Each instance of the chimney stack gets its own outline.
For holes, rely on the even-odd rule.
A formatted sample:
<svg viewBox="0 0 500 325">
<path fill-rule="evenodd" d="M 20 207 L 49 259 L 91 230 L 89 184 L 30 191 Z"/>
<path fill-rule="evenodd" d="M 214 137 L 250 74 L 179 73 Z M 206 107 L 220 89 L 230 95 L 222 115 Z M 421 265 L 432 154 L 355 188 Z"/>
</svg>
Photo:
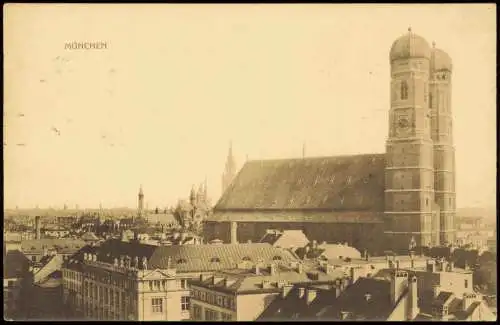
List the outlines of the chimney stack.
<svg viewBox="0 0 500 325">
<path fill-rule="evenodd" d="M 309 304 L 313 302 L 317 295 L 317 290 L 316 290 L 309 288 L 308 287 L 306 294 L 306 300 L 307 304 Z"/>
<path fill-rule="evenodd" d="M 473 302 L 477 300 L 477 295 L 474 293 L 464 293 L 463 298 L 463 311 L 467 311 L 467 310 L 471 305 Z"/>
<path fill-rule="evenodd" d="M 298 290 L 298 298 L 300 299 L 304 297 L 305 293 L 305 288 L 301 287 L 299 287 Z"/>
<path fill-rule="evenodd" d="M 433 292 L 433 297 L 435 300 L 438 296 L 440 292 L 440 286 L 436 284 L 432 286 Z"/>
<path fill-rule="evenodd" d="M 418 305 L 418 289 L 417 280 L 416 276 L 412 276 L 409 280 L 409 284 L 408 289 L 409 287 L 408 300 L 408 311 L 407 320 L 414 320 L 419 313 L 420 311 Z"/>
<path fill-rule="evenodd" d="M 293 286 L 289 284 L 283 284 L 283 286 L 281 288 L 281 297 L 284 298 L 288 295 L 291 290 L 292 290 Z"/>
<path fill-rule="evenodd" d="M 297 272 L 300 274 L 304 273 L 303 272 L 303 264 L 299 262 L 297 266 Z"/>
</svg>

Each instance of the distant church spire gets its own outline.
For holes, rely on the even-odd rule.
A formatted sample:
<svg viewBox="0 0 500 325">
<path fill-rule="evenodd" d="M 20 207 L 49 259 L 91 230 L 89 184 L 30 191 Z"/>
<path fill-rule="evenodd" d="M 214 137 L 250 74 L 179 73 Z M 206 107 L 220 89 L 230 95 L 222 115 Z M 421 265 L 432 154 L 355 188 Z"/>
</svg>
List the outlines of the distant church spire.
<svg viewBox="0 0 500 325">
<path fill-rule="evenodd" d="M 138 195 L 138 216 L 142 216 L 144 207 L 144 195 L 142 187 L 142 185 L 141 183 Z"/>
<path fill-rule="evenodd" d="M 224 193 L 231 183 L 236 175 L 236 164 L 234 159 L 232 145 L 232 141 L 230 141 L 229 146 L 229 150 L 225 166 L 225 169 L 222 176 L 222 193 Z"/>
</svg>

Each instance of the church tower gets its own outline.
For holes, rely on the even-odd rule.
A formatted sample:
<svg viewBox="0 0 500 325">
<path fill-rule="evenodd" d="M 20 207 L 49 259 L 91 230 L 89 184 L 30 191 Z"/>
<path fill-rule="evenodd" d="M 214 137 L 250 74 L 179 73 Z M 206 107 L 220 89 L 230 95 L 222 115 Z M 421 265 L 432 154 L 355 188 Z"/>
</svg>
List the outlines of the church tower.
<svg viewBox="0 0 500 325">
<path fill-rule="evenodd" d="M 407 33 L 399 38 L 393 43 L 390 53 L 391 75 L 391 106 L 389 114 L 389 132 L 386 144 L 385 197 L 385 227 L 386 243 L 389 249 L 397 251 L 407 250 L 413 236 L 417 246 L 431 244 L 433 227 L 432 222 L 433 204 L 434 200 L 433 145 L 431 137 L 431 117 L 429 109 L 429 78 L 431 50 L 426 40 L 412 32 L 410 27 Z"/>
<path fill-rule="evenodd" d="M 138 195 L 138 217 L 142 217 L 143 213 L 144 205 L 144 196 L 142 186 L 141 184 Z"/>
<path fill-rule="evenodd" d="M 435 47 L 434 43 L 431 51 L 429 107 L 431 115 L 431 135 L 434 145 L 434 179 L 435 201 L 439 209 L 438 225 L 439 239 L 439 244 L 450 244 L 455 243 L 455 225 L 454 225 L 456 210 L 455 200 L 456 196 L 455 187 L 455 150 L 453 144 L 451 103 L 451 83 L 452 63 L 451 59 L 447 53 Z"/>
<path fill-rule="evenodd" d="M 236 164 L 233 156 L 232 147 L 232 143 L 230 143 L 228 156 L 227 158 L 224 172 L 222 176 L 222 194 L 225 192 L 233 180 L 236 175 Z"/>
</svg>

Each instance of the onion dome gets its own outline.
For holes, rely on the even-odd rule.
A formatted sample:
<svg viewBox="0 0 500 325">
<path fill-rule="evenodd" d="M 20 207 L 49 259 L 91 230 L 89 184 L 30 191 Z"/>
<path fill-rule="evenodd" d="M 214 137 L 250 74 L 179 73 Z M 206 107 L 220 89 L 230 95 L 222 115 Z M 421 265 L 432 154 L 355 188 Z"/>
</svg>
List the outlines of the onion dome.
<svg viewBox="0 0 500 325">
<path fill-rule="evenodd" d="M 392 45 L 390 53 L 390 61 L 392 62 L 399 59 L 420 58 L 425 58 L 430 59 L 431 55 L 431 50 L 429 45 L 427 41 L 422 37 L 412 32 L 411 28 L 409 28 L 407 33 L 396 40 Z"/>
<path fill-rule="evenodd" d="M 435 47 L 435 43 L 433 43 L 433 47 L 431 51 L 431 69 L 434 71 L 441 71 L 443 70 L 452 71 L 452 61 L 449 55 L 444 51 Z"/>
</svg>

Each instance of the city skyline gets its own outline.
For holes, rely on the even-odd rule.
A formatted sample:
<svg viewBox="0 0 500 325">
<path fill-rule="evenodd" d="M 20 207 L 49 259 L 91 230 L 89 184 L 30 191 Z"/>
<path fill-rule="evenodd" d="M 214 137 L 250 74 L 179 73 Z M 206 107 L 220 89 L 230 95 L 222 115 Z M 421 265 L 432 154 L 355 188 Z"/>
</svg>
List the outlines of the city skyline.
<svg viewBox="0 0 500 325">
<path fill-rule="evenodd" d="M 71 11 L 70 6 L 34 6 L 11 10 L 5 19 L 13 26 L 5 35 L 5 67 L 6 73 L 4 125 L 5 178 L 4 201 L 7 208 L 61 206 L 99 207 L 136 207 L 138 190 L 141 183 L 150 209 L 173 205 L 180 198 L 187 198 L 191 187 L 207 180 L 209 196 L 215 204 L 220 194 L 221 179 L 231 140 L 238 168 L 247 160 L 302 157 L 304 142 L 306 156 L 328 156 L 384 152 L 388 126 L 390 75 L 388 49 L 393 40 L 406 32 L 409 27 L 450 54 L 454 65 L 452 104 L 457 177 L 457 207 L 493 206 L 496 200 L 495 101 L 495 13 L 493 5 L 375 6 L 302 5 L 296 6 L 273 5 L 144 7 L 132 13 L 127 7 L 114 5 L 112 22 L 97 6 Z M 64 51 L 64 42 L 83 39 L 108 42 L 108 49 L 100 51 Z M 23 96 L 23 88 L 30 88 L 30 97 Z M 30 29 L 35 21 L 39 29 Z"/>
</svg>

